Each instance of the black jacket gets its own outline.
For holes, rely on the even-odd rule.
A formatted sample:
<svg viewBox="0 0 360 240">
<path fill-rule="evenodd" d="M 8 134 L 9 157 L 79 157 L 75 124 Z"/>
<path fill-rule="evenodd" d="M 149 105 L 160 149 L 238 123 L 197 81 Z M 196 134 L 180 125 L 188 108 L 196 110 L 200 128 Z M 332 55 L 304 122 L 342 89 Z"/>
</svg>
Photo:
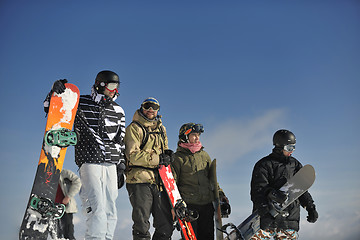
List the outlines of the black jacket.
<svg viewBox="0 0 360 240">
<path fill-rule="evenodd" d="M 124 150 L 125 146 L 123 141 L 125 134 L 125 115 L 123 110 L 117 103 L 101 94 L 96 93 L 94 89 L 92 89 L 92 95 L 81 95 L 80 98 L 78 109 L 74 124 L 74 130 L 78 133 L 79 137 L 77 145 L 75 147 L 75 159 L 76 163 L 79 167 L 84 163 L 100 163 L 107 162 L 117 164 L 124 161 Z"/>
<path fill-rule="evenodd" d="M 298 160 L 293 157 L 286 157 L 282 154 L 282 150 L 274 148 L 272 153 L 258 161 L 255 165 L 253 170 L 251 184 L 251 199 L 253 203 L 253 210 L 258 210 L 263 206 L 268 205 L 268 200 L 267 195 L 271 189 L 278 189 L 291 177 L 302 168 L 302 164 Z M 299 229 L 300 213 L 300 205 L 304 207 L 313 205 L 313 200 L 310 193 L 306 192 L 298 199 L 288 206 L 285 210 L 289 213 L 289 217 L 284 217 L 279 214 L 275 219 L 269 214 L 264 214 L 261 218 L 261 229 L 292 229 L 298 231 Z"/>
</svg>

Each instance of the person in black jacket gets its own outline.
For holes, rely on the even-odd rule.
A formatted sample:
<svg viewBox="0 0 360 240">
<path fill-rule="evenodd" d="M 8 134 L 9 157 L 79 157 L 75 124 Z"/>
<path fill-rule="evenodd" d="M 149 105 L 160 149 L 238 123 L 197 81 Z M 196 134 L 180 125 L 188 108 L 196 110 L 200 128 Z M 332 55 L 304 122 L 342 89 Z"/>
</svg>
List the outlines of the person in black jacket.
<svg viewBox="0 0 360 240">
<path fill-rule="evenodd" d="M 125 115 L 124 111 L 115 101 L 118 95 L 119 81 L 119 76 L 114 72 L 106 70 L 98 73 L 90 95 L 81 95 L 74 124 L 74 129 L 78 136 L 78 141 L 75 147 L 75 161 L 79 168 L 80 177 L 82 185 L 79 195 L 82 201 L 82 205 L 86 214 L 86 226 L 85 239 L 113 239 L 115 229 L 117 221 L 116 199 L 118 195 L 118 190 L 124 183 L 124 178 L 125 162 L 124 157 Z M 65 84 L 68 80 L 64 79 L 55 81 L 49 94 L 44 103 L 45 112 L 49 105 L 51 95 L 53 92 L 60 94 L 66 91 Z"/>
<path fill-rule="evenodd" d="M 271 154 L 263 158 L 256 163 L 253 170 L 251 182 L 251 199 L 253 203 L 253 211 L 257 210 L 260 216 L 260 226 L 261 230 L 251 238 L 252 240 L 267 239 L 298 239 L 300 215 L 300 206 L 304 207 L 308 213 L 307 219 L 309 223 L 313 223 L 317 221 L 318 215 L 313 199 L 308 190 L 298 199 L 288 206 L 285 210 L 288 214 L 278 214 L 275 218 L 269 213 L 270 205 L 269 197 L 276 198 L 280 203 L 286 199 L 286 195 L 278 189 L 291 177 L 302 168 L 302 164 L 291 155 L 295 149 L 296 137 L 290 130 L 281 129 L 276 132 L 273 137 L 273 145 L 275 146 Z"/>
</svg>

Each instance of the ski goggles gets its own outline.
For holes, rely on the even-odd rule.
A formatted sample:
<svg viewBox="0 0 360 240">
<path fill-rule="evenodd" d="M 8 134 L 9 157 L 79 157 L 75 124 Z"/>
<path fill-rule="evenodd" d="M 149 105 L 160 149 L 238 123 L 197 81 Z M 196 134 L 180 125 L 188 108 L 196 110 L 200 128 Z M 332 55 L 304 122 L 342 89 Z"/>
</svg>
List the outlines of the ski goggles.
<svg viewBox="0 0 360 240">
<path fill-rule="evenodd" d="M 155 111 L 159 110 L 160 106 L 159 105 L 152 102 L 147 102 L 143 104 L 142 107 L 144 110 L 149 110 L 151 109 Z"/>
<path fill-rule="evenodd" d="M 202 124 L 194 124 L 192 127 L 185 132 L 185 135 L 187 135 L 193 132 L 198 133 L 202 133 L 204 132 L 204 128 Z"/>
<path fill-rule="evenodd" d="M 119 86 L 119 84 L 117 83 L 108 83 L 105 87 L 108 91 L 112 92 L 116 91 L 116 93 Z"/>
<path fill-rule="evenodd" d="M 288 152 L 292 152 L 295 151 L 295 144 L 287 144 L 289 145 L 285 145 L 283 149 Z"/>
</svg>

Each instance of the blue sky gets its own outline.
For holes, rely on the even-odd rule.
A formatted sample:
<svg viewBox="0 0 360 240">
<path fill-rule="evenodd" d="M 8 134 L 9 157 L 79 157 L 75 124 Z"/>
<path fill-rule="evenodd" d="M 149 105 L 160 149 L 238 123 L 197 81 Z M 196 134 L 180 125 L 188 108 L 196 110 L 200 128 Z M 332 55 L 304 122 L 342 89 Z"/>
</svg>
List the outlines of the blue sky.
<svg viewBox="0 0 360 240">
<path fill-rule="evenodd" d="M 223 221 L 238 224 L 252 212 L 249 189 L 252 168 L 257 160 L 270 153 L 272 135 L 279 128 L 291 129 L 297 137 L 297 149 L 294 155 L 304 164 L 312 164 L 318 174 L 311 191 L 321 217 L 316 224 L 306 223 L 306 212 L 302 212 L 300 236 L 304 239 L 353 239 L 360 235 L 359 170 L 360 165 L 358 157 L 360 108 L 360 3 L 354 0 L 304 1 L 159 1 L 39 1 L 19 1 L 1 0 L 0 5 L 0 77 L 1 119 L 0 130 L 3 137 L 0 141 L 2 167 L 0 171 L 1 213 L 0 235 L 2 239 L 12 239 L 16 237 L 30 192 L 39 156 L 45 123 L 42 102 L 55 80 L 65 78 L 78 86 L 82 94 L 88 94 L 98 72 L 107 68 L 117 72 L 121 78 L 120 96 L 117 101 L 125 109 L 127 125 L 131 122 L 132 117 L 142 100 L 149 96 L 156 97 L 160 101 L 163 120 L 168 132 L 170 147 L 175 150 L 178 130 L 183 123 L 190 122 L 202 123 L 206 129 L 201 139 L 210 156 L 218 159 L 219 181 L 229 198 L 232 208 L 231 217 Z M 131 214 L 126 189 L 120 189 L 118 202 L 119 218 L 115 239 L 131 239 Z M 80 211 L 76 216 L 76 236 L 83 236 L 85 218 Z M 69 148 L 64 167 L 76 171 L 73 148 Z"/>
</svg>

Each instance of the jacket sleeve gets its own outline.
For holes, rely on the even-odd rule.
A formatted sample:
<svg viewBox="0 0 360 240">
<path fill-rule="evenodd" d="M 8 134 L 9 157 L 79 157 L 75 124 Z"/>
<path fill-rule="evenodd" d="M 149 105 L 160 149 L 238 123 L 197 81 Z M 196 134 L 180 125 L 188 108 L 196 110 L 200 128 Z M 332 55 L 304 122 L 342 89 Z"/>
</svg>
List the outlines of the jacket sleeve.
<svg viewBox="0 0 360 240">
<path fill-rule="evenodd" d="M 138 126 L 133 123 L 126 128 L 125 135 L 125 153 L 127 161 L 129 166 L 157 167 L 159 163 L 159 155 L 152 150 L 147 148 L 141 149 L 140 148 L 143 136 L 142 129 Z"/>
<path fill-rule="evenodd" d="M 61 173 L 63 177 L 63 179 L 69 179 L 69 180 L 71 183 L 71 185 L 66 194 L 67 196 L 72 198 L 80 191 L 81 185 L 81 181 L 79 177 L 76 174 L 69 170 L 65 169 L 63 169 Z"/>
<path fill-rule="evenodd" d="M 303 208 L 307 208 L 313 206 L 314 204 L 314 203 L 313 199 L 311 195 L 307 190 L 303 195 L 299 197 L 299 199 L 300 203 Z"/>
<path fill-rule="evenodd" d="M 124 141 L 125 133 L 125 114 L 124 110 L 120 107 L 121 111 L 120 109 L 119 125 L 119 129 L 116 135 L 113 140 L 114 143 L 117 144 L 117 148 L 119 149 L 120 153 L 120 163 L 125 161 L 125 145 Z"/>
<path fill-rule="evenodd" d="M 183 161 L 181 157 L 176 154 L 174 156 L 174 160 L 171 164 L 171 167 L 174 178 L 176 182 L 177 184 L 178 182 L 178 180 L 181 175 L 181 166 Z"/>
<path fill-rule="evenodd" d="M 164 149 L 168 149 L 169 148 L 168 145 L 168 140 L 166 128 L 163 124 L 162 126 L 164 133 L 165 138 L 164 141 Z"/>
<path fill-rule="evenodd" d="M 258 162 L 254 167 L 252 175 L 251 184 L 251 189 L 250 193 L 251 195 L 251 199 L 254 205 L 254 208 L 257 209 L 265 204 L 267 204 L 267 200 L 266 193 L 268 189 L 269 185 L 269 169 L 267 169 L 266 165 L 261 164 Z"/>
</svg>

